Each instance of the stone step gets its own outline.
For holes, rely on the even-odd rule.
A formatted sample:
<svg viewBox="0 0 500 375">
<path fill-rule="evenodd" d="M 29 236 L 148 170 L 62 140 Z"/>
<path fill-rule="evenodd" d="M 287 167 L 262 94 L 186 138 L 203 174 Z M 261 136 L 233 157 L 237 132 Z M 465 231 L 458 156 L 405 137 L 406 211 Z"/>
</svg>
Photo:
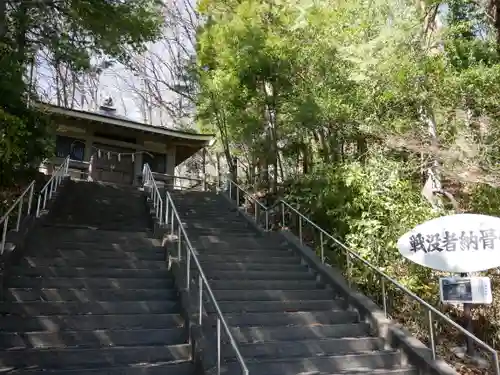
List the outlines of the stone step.
<svg viewBox="0 0 500 375">
<path fill-rule="evenodd" d="M 176 360 L 178 361 L 160 362 L 152 362 L 136 363 L 132 365 L 103 367 L 68 369 L 60 369 L 56 370 L 52 369 L 46 369 L 42 370 L 38 369 L 24 369 L 16 371 L 10 371 L 9 374 L 22 375 L 166 375 L 193 375 L 195 372 L 195 366 L 192 361 L 182 360 Z"/>
<path fill-rule="evenodd" d="M 54 302 L 6 302 L 0 303 L 0 314 L 19 315 L 29 316 L 38 315 L 70 315 L 111 314 L 168 314 L 180 312 L 180 304 L 176 301 L 137 301 L 115 302 L 102 301 L 98 302 Z"/>
<path fill-rule="evenodd" d="M 202 263 L 202 265 L 207 264 L 207 265 L 217 263 L 217 264 L 226 263 L 260 263 L 264 262 L 268 264 L 300 264 L 300 258 L 297 256 L 289 256 L 285 254 L 284 255 L 267 257 L 263 259 L 259 256 L 251 252 L 232 254 L 231 253 L 225 254 L 217 253 L 219 254 L 211 254 L 207 252 L 200 252 L 198 256 L 199 259 Z"/>
<path fill-rule="evenodd" d="M 179 327 L 184 326 L 184 320 L 180 314 L 143 314 L 117 315 L 107 314 L 105 315 L 88 315 L 66 316 L 57 315 L 47 316 L 33 316 L 29 317 L 13 316 L 5 316 L 0 319 L 0 331 L 7 332 L 55 331 L 59 331 L 68 330 L 72 331 L 79 330 L 102 330 L 145 329 L 161 329 Z"/>
<path fill-rule="evenodd" d="M 80 242 L 99 242 L 103 241 L 108 242 L 124 243 L 128 242 L 145 243 L 151 243 L 151 233 L 148 231 L 136 231 L 128 233 L 125 233 L 121 231 L 111 231 L 98 229 L 66 228 L 58 226 L 50 225 L 44 227 L 42 234 L 48 240 L 54 242 L 69 242 L 73 241 Z"/>
<path fill-rule="evenodd" d="M 246 254 L 260 258 L 260 262 L 266 262 L 266 258 L 271 257 L 298 257 L 294 251 L 288 249 L 270 248 L 242 248 L 235 246 L 236 247 L 218 246 L 214 246 L 210 245 L 205 247 L 195 247 L 200 254 L 220 254 L 224 256 L 229 255 L 234 255 L 245 256 Z"/>
<path fill-rule="evenodd" d="M 117 231 L 95 230 L 83 229 L 79 232 L 75 230 L 70 230 L 54 229 L 54 227 L 49 227 L 45 226 L 39 235 L 44 238 L 44 242 L 51 244 L 68 244 L 73 243 L 88 244 L 92 243 L 97 244 L 105 244 L 107 243 L 119 245 L 125 245 L 129 244 L 147 246 L 156 246 L 157 241 L 149 231 L 133 231 L 129 232 Z"/>
<path fill-rule="evenodd" d="M 94 268 L 82 267 L 38 267 L 34 268 L 20 267 L 13 267 L 11 272 L 15 275 L 24 276 L 55 277 L 76 277 L 80 278 L 91 277 L 118 278 L 129 278 L 133 279 L 137 278 L 141 279 L 160 278 L 166 278 L 168 279 L 172 277 L 165 265 L 163 270 L 145 269 L 126 269 L 99 267 Z"/>
<path fill-rule="evenodd" d="M 308 267 L 299 263 L 295 264 L 266 263 L 227 262 L 225 263 L 218 262 L 210 263 L 204 262 L 203 265 L 204 270 L 217 271 L 237 271 L 241 272 L 250 271 L 259 271 L 272 272 L 276 271 L 297 272 L 308 272 Z M 197 267 L 192 263 L 191 268 L 194 269 Z"/>
<path fill-rule="evenodd" d="M 33 277 L 21 277 L 10 277 L 5 280 L 5 286 L 12 288 L 64 288 L 87 289 L 104 289 L 108 288 L 115 289 L 168 289 L 174 287 L 174 282 L 172 278 L 158 278 L 154 279 L 140 278 L 79 278 L 49 277 L 43 277 L 39 278 Z"/>
<path fill-rule="evenodd" d="M 331 311 L 291 312 L 261 312 L 239 313 L 225 313 L 224 317 L 227 323 L 231 326 L 245 327 L 256 326 L 268 327 L 289 326 L 332 325 L 330 324 L 353 323 L 358 322 L 358 316 L 356 312 L 339 310 L 333 310 Z M 208 318 L 212 325 L 216 325 L 216 318 L 215 314 L 210 314 Z"/>
<path fill-rule="evenodd" d="M 189 230 L 204 229 L 223 229 L 232 228 L 238 230 L 249 232 L 250 227 L 246 220 L 241 219 L 228 221 L 227 218 L 221 217 L 210 219 L 212 220 L 200 219 L 196 220 L 191 218 L 188 218 L 185 220 L 181 217 L 184 227 Z"/>
<path fill-rule="evenodd" d="M 0 366 L 0 372 L 10 369 L 46 369 L 91 368 L 101 366 L 108 366 L 125 365 L 148 362 L 165 362 L 191 359 L 191 344 L 178 344 L 169 346 L 144 346 L 122 347 L 95 348 L 89 349 L 80 348 L 72 349 L 55 349 L 41 350 L 33 349 L 5 351 L 1 355 L 2 360 Z"/>
<path fill-rule="evenodd" d="M 151 244 L 127 242 L 119 243 L 111 241 L 90 241 L 86 242 L 82 241 L 73 241 L 63 242 L 56 240 L 50 241 L 45 241 L 37 247 L 36 253 L 48 251 L 53 249 L 60 250 L 85 250 L 83 251 L 92 250 L 107 251 L 130 252 L 154 252 L 161 253 L 164 249 L 160 246 L 152 246 Z"/>
<path fill-rule="evenodd" d="M 361 338 L 350 338 L 320 339 L 304 340 L 292 342 L 290 341 L 284 342 L 280 341 L 276 342 L 252 343 L 239 345 L 241 355 L 245 358 L 257 359 L 266 358 L 314 357 L 332 355 L 339 355 L 352 354 L 377 351 L 383 349 L 383 341 L 379 338 L 367 337 Z M 223 355 L 226 360 L 234 360 L 235 356 L 234 349 L 228 344 L 223 345 Z"/>
<path fill-rule="evenodd" d="M 314 280 L 232 280 L 229 282 L 226 280 L 211 280 L 210 285 L 213 290 L 223 289 L 224 290 L 264 290 L 268 289 L 273 290 L 278 290 L 317 289 L 325 286 L 323 284 Z"/>
<path fill-rule="evenodd" d="M 242 257 L 244 259 L 248 257 L 252 259 L 251 263 L 267 263 L 267 260 L 271 258 L 280 258 L 282 259 L 291 258 L 295 260 L 295 263 L 300 263 L 300 258 L 295 254 L 290 251 L 284 250 L 279 250 L 269 249 L 265 250 L 249 249 L 241 249 L 237 248 L 229 249 L 220 249 L 211 247 L 203 248 L 197 247 L 195 246 L 197 253 L 202 256 L 207 255 L 218 255 L 223 257 L 223 258 L 232 256 L 236 257 L 237 261 L 241 262 Z M 233 260 L 229 258 L 231 263 Z"/>
<path fill-rule="evenodd" d="M 134 301 L 169 300 L 177 298 L 178 294 L 174 288 L 168 289 L 95 289 L 91 290 L 87 289 L 55 288 L 34 288 L 30 289 L 14 288 L 8 288 L 5 293 L 5 299 L 8 301 L 26 302 L 31 301 L 77 301 L 82 302 L 105 301 Z"/>
<path fill-rule="evenodd" d="M 193 244 L 196 247 L 200 246 L 204 248 L 219 249 L 240 249 L 245 250 L 250 249 L 261 250 L 279 250 L 288 248 L 285 245 L 271 242 L 253 235 L 242 237 L 230 237 L 226 235 L 222 236 L 216 236 L 218 235 L 210 236 L 205 235 L 195 236 L 194 234 L 190 234 L 190 239 Z"/>
<path fill-rule="evenodd" d="M 328 289 L 318 289 L 314 290 L 217 290 L 213 292 L 219 304 L 225 301 L 286 301 L 309 300 L 309 301 L 316 300 L 329 300 L 335 298 L 334 292 Z"/>
<path fill-rule="evenodd" d="M 361 368 L 343 371 L 318 371 L 314 370 L 305 372 L 299 369 L 288 368 L 286 372 L 275 372 L 276 368 L 272 367 L 269 370 L 258 374 L 261 375 L 311 375 L 419 375 L 419 371 L 412 367 L 385 369 L 375 369 Z M 239 371 L 241 374 L 241 367 L 233 365 L 227 366 L 223 366 L 220 373 L 231 373 L 228 371 Z M 206 372 L 207 375 L 214 375 L 217 373 L 213 370 L 211 370 Z M 234 373 L 238 375 L 238 372 Z"/>
<path fill-rule="evenodd" d="M 206 218 L 196 218 L 184 215 L 181 213 L 180 215 L 182 220 L 184 225 L 195 228 L 200 227 L 202 228 L 207 227 L 217 227 L 224 228 L 230 226 L 239 227 L 249 229 L 250 227 L 247 221 L 240 217 L 236 216 L 231 218 L 231 221 L 228 221 L 226 215 L 220 215 L 210 219 L 212 220 L 206 220 Z M 184 216 L 187 220 L 183 220 Z"/>
<path fill-rule="evenodd" d="M 368 323 L 346 323 L 342 324 L 337 324 L 325 325 L 319 324 L 315 325 L 290 327 L 282 326 L 272 327 L 274 326 L 258 327 L 232 327 L 231 331 L 236 341 L 240 343 L 252 343 L 270 341 L 291 341 L 308 340 L 326 338 L 336 338 L 359 337 L 368 336 L 370 331 L 370 327 Z"/>
<path fill-rule="evenodd" d="M 233 280 L 254 280 L 258 281 L 271 280 L 289 280 L 293 281 L 310 280 L 315 280 L 316 276 L 307 270 L 295 272 L 291 271 L 236 271 L 214 270 L 204 267 L 206 276 L 210 280 L 218 280 L 230 282 Z"/>
<path fill-rule="evenodd" d="M 163 329 L 109 330 L 71 331 L 52 332 L 48 331 L 19 333 L 0 333 L 0 348 L 10 350 L 29 349 L 68 348 L 72 347 L 87 348 L 95 348 L 117 346 L 128 346 L 141 345 L 145 346 L 154 345 L 171 345 L 185 343 L 187 336 L 186 328 L 180 328 Z"/>
<path fill-rule="evenodd" d="M 111 269 L 115 268 L 124 269 L 135 269 L 162 270 L 166 269 L 166 264 L 164 260 L 132 260 L 120 258 L 105 259 L 69 258 L 51 258 L 33 257 L 27 256 L 20 261 L 19 265 L 23 267 L 47 267 L 47 266 L 76 268 L 80 267 L 85 269 L 100 268 Z"/>
<path fill-rule="evenodd" d="M 223 314 L 236 313 L 281 312 L 327 311 L 338 310 L 344 310 L 344 305 L 343 301 L 337 300 L 308 300 L 304 301 L 232 301 L 225 302 L 217 301 Z M 213 313 L 215 311 L 212 306 L 207 300 L 206 309 L 209 313 Z"/>
<path fill-rule="evenodd" d="M 316 374 L 320 373 L 327 374 L 353 373 L 358 373 L 362 375 L 364 370 L 366 375 L 373 374 L 372 370 L 377 369 L 400 369 L 401 357 L 400 353 L 394 352 L 373 352 L 358 354 L 322 356 L 317 357 L 272 359 L 266 360 L 252 360 L 247 358 L 247 366 L 250 374 L 269 375 L 290 375 L 307 374 L 311 373 Z M 236 362 L 225 365 L 225 372 L 232 374 L 238 373 L 240 365 Z M 381 372 L 381 374 L 386 374 L 386 372 Z"/>
<path fill-rule="evenodd" d="M 236 228 L 232 227 L 224 228 L 191 228 L 189 227 L 185 228 L 189 237 L 193 237 L 195 238 L 200 236 L 204 236 L 211 235 L 218 236 L 224 238 L 233 235 L 237 235 L 240 239 L 247 238 L 254 238 L 255 233 L 249 232 L 249 229 L 245 228 Z"/>
<path fill-rule="evenodd" d="M 130 252 L 106 251 L 89 249 L 85 250 L 66 250 L 52 249 L 42 252 L 44 253 L 34 253 L 30 254 L 30 257 L 39 258 L 48 258 L 52 259 L 54 258 L 73 259 L 76 261 L 85 260 L 108 259 L 116 260 L 115 259 L 132 261 L 137 260 L 145 260 L 160 261 L 165 259 L 165 255 L 160 252 Z"/>
<path fill-rule="evenodd" d="M 227 217 L 232 211 L 236 214 L 236 210 L 232 210 L 228 208 L 215 208 L 211 206 L 197 206 L 193 208 L 192 206 L 187 206 L 181 205 L 178 209 L 179 214 L 182 220 L 203 220 L 208 221 L 213 218 Z M 242 219 L 235 215 L 234 217 L 240 220 Z"/>
<path fill-rule="evenodd" d="M 108 217 L 108 219 L 101 218 L 97 220 L 94 219 L 81 217 L 77 219 L 71 219 L 71 213 L 62 214 L 64 216 L 55 220 L 53 219 L 47 222 L 48 225 L 55 226 L 60 226 L 70 224 L 74 227 L 87 228 L 91 229 L 113 231 L 118 233 L 121 232 L 125 234 L 137 232 L 145 232 L 151 230 L 151 225 L 148 221 L 147 213 L 138 210 L 135 212 L 126 206 L 122 206 L 122 209 L 113 213 L 99 212 L 94 212 L 93 215 L 105 217 Z M 130 216 L 119 221 L 119 216 L 125 209 Z M 134 216 L 137 218 L 131 220 Z"/>
</svg>

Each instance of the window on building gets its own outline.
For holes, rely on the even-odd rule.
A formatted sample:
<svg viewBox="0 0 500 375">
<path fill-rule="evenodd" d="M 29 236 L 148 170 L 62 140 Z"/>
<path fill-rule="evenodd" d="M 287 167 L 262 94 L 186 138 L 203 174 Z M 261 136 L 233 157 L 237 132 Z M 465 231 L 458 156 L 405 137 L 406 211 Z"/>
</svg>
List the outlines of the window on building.
<svg viewBox="0 0 500 375">
<path fill-rule="evenodd" d="M 166 155 L 164 154 L 150 153 L 144 153 L 143 156 L 143 163 L 147 163 L 150 167 L 153 172 L 162 173 L 166 173 Z"/>
<path fill-rule="evenodd" d="M 69 155 L 71 160 L 84 161 L 85 145 L 85 141 L 79 139 L 68 137 L 60 136 L 56 136 L 56 156 L 61 158 L 65 158 Z"/>
</svg>

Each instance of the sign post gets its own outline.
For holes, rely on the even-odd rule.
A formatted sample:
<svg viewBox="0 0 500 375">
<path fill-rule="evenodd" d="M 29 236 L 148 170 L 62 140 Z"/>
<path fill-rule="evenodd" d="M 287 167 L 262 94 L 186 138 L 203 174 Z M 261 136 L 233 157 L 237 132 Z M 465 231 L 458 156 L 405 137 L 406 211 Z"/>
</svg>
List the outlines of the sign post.
<svg viewBox="0 0 500 375">
<path fill-rule="evenodd" d="M 444 216 L 422 223 L 402 236 L 398 241 L 397 245 L 401 255 L 417 264 L 437 270 L 461 275 L 457 277 L 441 278 L 440 283 L 441 301 L 447 303 L 464 303 L 464 328 L 472 333 L 472 304 L 486 304 L 491 303 L 491 286 L 488 278 L 475 277 L 467 276 L 472 273 L 482 271 L 500 266 L 500 228 L 500 218 L 478 214 L 459 213 L 452 215 Z M 466 354 L 476 359 L 474 344 L 468 337 L 466 343 Z M 450 199 L 457 209 L 456 202 L 450 194 L 442 191 L 436 191 L 435 193 L 444 195 Z"/>
</svg>

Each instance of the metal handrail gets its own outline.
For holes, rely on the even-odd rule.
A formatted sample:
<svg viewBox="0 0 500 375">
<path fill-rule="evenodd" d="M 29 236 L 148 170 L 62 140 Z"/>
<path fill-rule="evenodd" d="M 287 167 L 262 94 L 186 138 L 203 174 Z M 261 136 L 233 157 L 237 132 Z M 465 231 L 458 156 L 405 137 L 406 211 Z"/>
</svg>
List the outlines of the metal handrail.
<svg viewBox="0 0 500 375">
<path fill-rule="evenodd" d="M 181 262 L 182 254 L 182 237 L 184 237 L 186 252 L 186 289 L 189 293 L 191 281 L 190 268 L 191 258 L 193 259 L 198 271 L 198 324 L 202 327 L 203 319 L 203 287 L 204 287 L 215 310 L 217 315 L 217 322 L 216 326 L 217 338 L 217 374 L 221 375 L 221 324 L 225 332 L 234 351 L 243 375 L 250 374 L 236 342 L 222 313 L 216 299 L 210 286 L 207 278 L 204 273 L 195 251 L 188 237 L 184 227 L 176 209 L 171 196 L 167 190 L 166 197 L 167 204 L 165 213 L 167 219 L 169 214 L 169 206 L 171 214 L 171 235 L 175 235 L 174 224 L 174 220 L 177 220 L 178 230 L 177 229 L 178 259 Z"/>
<path fill-rule="evenodd" d="M 169 179 L 172 181 L 170 185 L 174 188 L 175 188 L 175 184 L 176 180 L 194 182 L 196 183 L 186 188 L 181 187 L 181 189 L 188 190 L 195 188 L 201 185 L 202 185 L 202 190 L 206 191 L 207 181 L 205 177 L 205 179 L 201 178 L 197 178 L 181 176 L 174 175 L 166 173 L 154 172 L 152 172 L 153 177 L 157 176 L 159 181 L 163 181 L 164 176 L 167 180 Z"/>
<path fill-rule="evenodd" d="M 389 317 L 387 310 L 387 303 L 386 282 L 388 282 L 401 291 L 416 301 L 427 310 L 428 326 L 432 355 L 432 359 L 436 359 L 436 344 L 434 338 L 434 318 L 438 317 L 453 327 L 490 353 L 494 363 L 495 375 L 500 375 L 500 366 L 498 353 L 496 350 L 455 322 L 450 318 L 422 299 L 398 282 L 359 255 L 336 238 L 293 207 L 288 203 L 280 199 L 267 209 L 268 211 L 280 205 L 281 209 L 281 227 L 285 228 L 285 206 L 299 216 L 299 240 L 302 245 L 303 239 L 302 233 L 303 229 L 303 222 L 309 223 L 314 228 L 318 230 L 320 235 L 320 255 L 322 263 L 325 263 L 324 249 L 325 241 L 325 237 L 331 240 L 343 250 L 346 257 L 347 267 L 349 271 L 351 259 L 356 259 L 376 273 L 380 277 L 382 289 L 382 303 L 385 316 Z M 265 231 L 269 230 L 268 220 L 266 219 Z M 241 189 L 249 198 L 254 199 L 249 193 Z M 349 287 L 352 281 L 348 278 Z M 348 277 L 350 272 L 346 272 Z M 236 187 L 236 184 L 232 182 Z"/>
<path fill-rule="evenodd" d="M 159 220 L 159 224 L 162 225 L 163 223 L 163 200 L 160 191 L 154 178 L 153 173 L 150 168 L 149 164 L 145 163 L 143 169 L 143 185 L 151 184 L 150 197 L 153 203 L 153 207 L 155 211 L 155 217 Z"/>
<path fill-rule="evenodd" d="M 247 199 L 253 202 L 254 208 L 254 221 L 258 222 L 259 215 L 259 211 L 258 206 L 265 212 L 265 229 L 268 230 L 269 222 L 269 209 L 263 204 L 254 197 L 247 191 L 233 181 L 229 179 L 228 180 L 229 199 L 233 199 L 232 195 L 233 185 L 236 189 L 236 199 L 237 205 L 239 208 L 240 196 L 240 190 L 247 198 Z M 248 213 L 247 206 L 243 206 L 245 207 L 245 212 Z"/>
<path fill-rule="evenodd" d="M 36 217 L 40 217 L 41 210 L 44 210 L 49 199 L 51 199 L 53 195 L 67 174 L 70 159 L 68 155 L 65 159 L 63 163 L 58 167 L 49 180 L 40 191 L 38 197 L 37 208 L 36 213 Z"/>
<path fill-rule="evenodd" d="M 33 180 L 24 190 L 21 194 L 10 207 L 6 212 L 0 219 L 0 225 L 3 224 L 3 228 L 0 243 L 0 256 L 4 253 L 6 241 L 9 219 L 11 213 L 17 208 L 17 218 L 16 222 L 15 231 L 18 232 L 20 228 L 21 223 L 23 214 L 23 206 L 26 196 L 28 196 L 28 203 L 26 215 L 29 215 L 31 212 L 32 200 L 33 200 L 35 184 L 35 180 Z"/>
<path fill-rule="evenodd" d="M 159 221 L 170 227 L 170 236 L 177 236 L 177 259 L 180 263 L 183 257 L 182 251 L 183 243 L 185 243 L 186 255 L 186 283 L 185 288 L 189 293 L 191 285 L 191 259 L 193 259 L 198 272 L 198 324 L 202 327 L 203 319 L 203 293 L 204 287 L 214 308 L 217 316 L 216 324 L 217 340 L 217 375 L 221 375 L 221 346 L 222 342 L 221 331 L 221 325 L 225 332 L 234 351 L 243 375 L 249 375 L 248 369 L 235 340 L 223 315 L 196 254 L 194 247 L 190 241 L 176 208 L 170 193 L 166 190 L 165 207 L 165 211 L 160 214 L 165 217 Z M 153 185 L 157 185 L 151 172 L 147 177 L 152 179 Z M 149 165 L 145 164 L 144 170 L 149 170 Z"/>
</svg>

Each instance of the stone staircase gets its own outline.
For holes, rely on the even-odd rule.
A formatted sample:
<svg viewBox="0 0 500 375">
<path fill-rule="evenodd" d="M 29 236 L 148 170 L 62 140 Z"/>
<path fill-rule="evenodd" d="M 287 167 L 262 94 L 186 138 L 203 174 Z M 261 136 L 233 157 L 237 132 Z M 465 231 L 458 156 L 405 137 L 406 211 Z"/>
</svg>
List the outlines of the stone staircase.
<svg viewBox="0 0 500 375">
<path fill-rule="evenodd" d="M 154 375 L 158 374 L 179 375 L 194 374 L 195 367 L 191 360 L 191 348 L 172 274 L 165 267 L 164 253 L 149 231 L 150 219 L 143 197 L 134 189 L 94 183 L 70 182 L 66 190 L 58 199 L 44 226 L 37 229 L 21 257 L 5 271 L 3 299 L 0 303 L 0 373 L 5 374 Z"/>
<path fill-rule="evenodd" d="M 339 298 L 334 290 L 322 283 L 314 272 L 302 263 L 300 257 L 281 242 L 257 233 L 222 196 L 206 192 L 171 192 L 171 195 L 191 240 L 198 253 L 201 264 L 248 367 L 250 375 L 321 375 L 325 374 L 362 375 L 415 375 L 420 373 L 414 368 L 405 364 L 401 352 L 386 348 L 380 338 L 371 336 L 369 325 L 361 321 L 357 312 L 348 308 L 344 300 Z M 227 343 L 222 346 L 223 367 L 222 374 L 241 374 L 233 352 Z"/>
</svg>

